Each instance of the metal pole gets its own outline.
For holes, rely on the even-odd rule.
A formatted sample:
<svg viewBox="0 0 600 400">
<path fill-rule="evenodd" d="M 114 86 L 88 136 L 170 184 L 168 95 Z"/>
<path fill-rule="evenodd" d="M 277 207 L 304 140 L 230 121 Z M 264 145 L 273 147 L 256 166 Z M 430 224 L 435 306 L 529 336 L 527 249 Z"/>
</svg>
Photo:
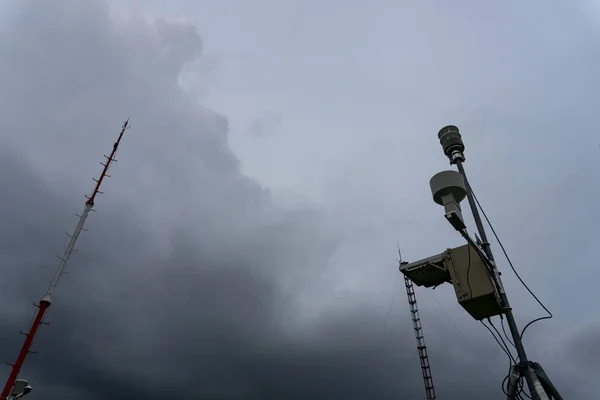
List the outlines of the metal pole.
<svg viewBox="0 0 600 400">
<path fill-rule="evenodd" d="M 519 368 L 521 375 L 525 377 L 529 388 L 534 398 L 543 399 L 534 387 L 541 384 L 529 366 L 527 356 L 520 336 L 520 332 L 515 321 L 508 298 L 504 290 L 499 291 L 500 301 L 516 348 L 519 361 Z M 482 247 L 487 257 L 496 270 L 494 257 L 483 226 L 481 218 L 470 188 L 462 162 L 458 159 L 455 163 L 465 182 L 465 186 L 467 190 L 467 198 L 479 233 L 482 241 Z M 499 287 L 503 287 L 499 274 L 495 273 L 493 277 L 498 280 Z"/>
<path fill-rule="evenodd" d="M 548 393 L 552 396 L 553 399 L 558 400 L 564 400 L 540 364 L 536 362 L 529 362 L 534 372 L 540 380 L 546 391 Z"/>
<path fill-rule="evenodd" d="M 489 242 L 488 242 L 486 233 L 464 169 L 463 163 L 465 159 L 463 152 L 464 146 L 457 127 L 453 126 L 448 126 L 439 131 L 438 136 L 446 154 L 450 160 L 450 164 L 456 164 L 459 172 L 463 177 L 467 192 L 467 196 L 474 220 L 481 238 L 483 250 L 495 270 L 493 276 L 500 288 L 499 293 L 500 302 L 507 320 L 511 334 L 513 338 L 519 360 L 519 370 L 521 375 L 525 378 L 531 394 L 535 400 L 545 400 L 549 399 L 544 390 L 541 383 L 535 374 L 530 368 L 527 357 L 513 313 L 507 296 L 503 288 L 502 282 L 496 266 Z"/>
</svg>

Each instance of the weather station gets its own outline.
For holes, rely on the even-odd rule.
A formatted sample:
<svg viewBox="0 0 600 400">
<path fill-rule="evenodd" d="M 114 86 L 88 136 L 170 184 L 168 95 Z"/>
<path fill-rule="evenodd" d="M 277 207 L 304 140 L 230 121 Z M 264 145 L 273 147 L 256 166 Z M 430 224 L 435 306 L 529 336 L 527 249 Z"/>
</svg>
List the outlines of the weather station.
<svg viewBox="0 0 600 400">
<path fill-rule="evenodd" d="M 400 261 L 399 269 L 405 278 L 411 311 L 417 307 L 411 301 L 412 284 L 428 288 L 434 288 L 443 284 L 452 284 L 458 303 L 477 321 L 481 322 L 496 337 L 493 332 L 482 320 L 487 320 L 497 332 L 500 339 L 496 339 L 512 361 L 510 371 L 502 383 L 502 389 L 508 400 L 521 399 L 523 394 L 535 400 L 562 400 L 561 396 L 541 366 L 529 360 L 522 342 L 523 332 L 534 322 L 553 316 L 531 291 L 517 273 L 473 191 L 468 181 L 464 167 L 465 158 L 464 153 L 465 147 L 457 126 L 448 125 L 439 131 L 438 136 L 444 152 L 452 165 L 456 165 L 457 170 L 442 171 L 431 178 L 430 187 L 434 202 L 444 207 L 445 218 L 467 243 L 462 246 L 445 250 L 439 254 L 411 263 Z M 523 330 L 519 331 L 492 252 L 480 215 L 480 209 L 503 251 L 512 269 L 529 292 L 547 312 L 549 316 L 536 319 L 527 324 Z M 506 319 L 512 339 L 507 341 L 516 349 L 517 356 L 512 356 L 511 350 L 491 321 L 493 316 L 499 316 L 502 320 Z M 479 236 L 472 238 L 468 232 L 462 213 L 461 202 L 467 198 Z M 530 394 L 525 393 L 523 379 L 526 383 Z M 419 322 L 417 341 L 422 333 Z"/>
</svg>

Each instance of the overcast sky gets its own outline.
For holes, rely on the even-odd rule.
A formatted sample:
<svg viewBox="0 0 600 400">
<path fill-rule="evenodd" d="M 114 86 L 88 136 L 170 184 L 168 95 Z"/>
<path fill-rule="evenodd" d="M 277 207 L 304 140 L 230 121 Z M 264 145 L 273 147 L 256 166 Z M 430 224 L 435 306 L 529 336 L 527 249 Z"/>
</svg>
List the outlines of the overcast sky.
<svg viewBox="0 0 600 400">
<path fill-rule="evenodd" d="M 472 185 L 522 276 L 556 316 L 529 329 L 524 339 L 531 359 L 540 362 L 568 400 L 590 399 L 600 391 L 600 314 L 596 281 L 600 277 L 594 245 L 600 233 L 599 184 L 600 7 L 596 1 L 348 1 L 284 0 L 224 1 L 63 0 L 51 2 L 4 0 L 0 9 L 0 240 L 3 278 L 0 282 L 0 357 L 13 362 L 35 309 L 31 304 L 43 296 L 61 254 L 92 186 L 125 118 L 132 119 L 109 179 L 72 257 L 44 325 L 21 374 L 35 387 L 30 399 L 374 399 L 421 399 L 425 396 L 403 281 L 398 280 L 396 242 L 407 260 L 418 260 L 463 243 L 431 199 L 428 181 L 433 174 L 450 168 L 437 140 L 437 131 L 446 124 L 458 124 L 466 144 L 466 166 Z M 462 311 L 450 286 L 434 290 L 416 288 L 438 399 L 502 399 L 500 385 L 509 363 L 488 331 Z M 493 242 L 519 325 L 544 313 L 515 278 Z"/>
</svg>

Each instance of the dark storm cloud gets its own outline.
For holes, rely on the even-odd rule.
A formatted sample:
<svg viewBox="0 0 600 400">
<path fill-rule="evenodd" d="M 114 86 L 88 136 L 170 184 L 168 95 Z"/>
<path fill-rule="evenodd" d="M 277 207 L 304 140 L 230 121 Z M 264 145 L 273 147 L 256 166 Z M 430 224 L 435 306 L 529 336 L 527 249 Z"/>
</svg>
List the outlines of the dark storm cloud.
<svg viewBox="0 0 600 400">
<path fill-rule="evenodd" d="M 3 266 L 0 354 L 12 361 L 22 340 L 17 331 L 26 328 L 33 309 L 30 302 L 40 298 L 56 264 L 53 254 L 63 250 L 67 239 L 60 234 L 72 230 L 90 177 L 98 174 L 99 149 L 108 149 L 123 118 L 132 116 L 133 129 L 127 133 L 104 195 L 97 202 L 98 212 L 89 216 L 88 227 L 78 244 L 82 251 L 73 255 L 47 319 L 52 323 L 43 327 L 35 345 L 41 355 L 29 357 L 21 375 L 31 380 L 40 398 L 54 399 L 165 398 L 245 399 L 294 398 L 421 398 L 423 390 L 409 327 L 389 331 L 409 338 L 405 345 L 395 344 L 379 353 L 378 342 L 385 315 L 357 300 L 341 307 L 329 307 L 318 317 L 303 316 L 298 301 L 304 290 L 309 290 L 335 249 L 338 238 L 315 209 L 282 212 L 271 203 L 268 192 L 240 173 L 237 159 L 227 146 L 227 119 L 193 104 L 176 84 L 179 70 L 201 53 L 202 41 L 191 24 L 132 20 L 118 26 L 111 23 L 104 2 L 78 1 L 53 4 L 34 2 L 12 3 L 2 29 L 0 68 L 2 83 L 0 126 L 3 133 L 1 234 Z"/>
<path fill-rule="evenodd" d="M 138 17 L 119 24 L 111 22 L 105 2 L 76 0 L 50 4 L 31 1 L 13 2 L 4 15 L 0 36 L 0 123 L 2 152 L 0 157 L 2 257 L 0 355 L 12 361 L 22 340 L 17 331 L 26 328 L 33 311 L 31 302 L 40 298 L 56 264 L 53 255 L 62 251 L 76 220 L 72 214 L 83 208 L 83 195 L 97 175 L 102 151 L 108 151 L 123 119 L 131 116 L 133 128 L 127 132 L 105 191 L 78 244 L 81 251 L 73 255 L 48 317 L 52 325 L 44 326 L 34 348 L 41 354 L 29 357 L 22 374 L 37 388 L 31 398 L 62 399 L 166 398 L 197 399 L 371 399 L 423 398 L 423 388 L 410 320 L 393 317 L 381 349 L 380 340 L 386 312 L 351 292 L 339 305 L 321 304 L 316 316 L 302 305 L 308 296 L 319 302 L 322 275 L 341 238 L 319 209 L 279 210 L 272 202 L 268 191 L 241 174 L 238 160 L 227 145 L 227 119 L 192 102 L 176 83 L 183 65 L 202 55 L 203 42 L 193 26 L 184 22 L 146 21 Z M 430 321 L 427 328 L 438 350 L 432 353 L 439 398 L 502 398 L 496 383 L 475 356 L 464 354 L 441 322 Z M 482 358 L 503 366 L 502 353 L 477 339 L 473 345 Z"/>
<path fill-rule="evenodd" d="M 60 290 L 64 297 L 57 298 L 49 319 L 51 325 L 43 328 L 35 346 L 42 354 L 29 357 L 23 376 L 30 379 L 39 393 L 49 399 L 156 398 L 176 395 L 181 398 L 305 399 L 310 398 L 420 398 L 422 391 L 410 327 L 390 327 L 388 335 L 406 340 L 387 342 L 380 353 L 379 340 L 384 316 L 357 302 L 341 308 L 327 309 L 309 331 L 295 319 L 294 290 L 283 292 L 272 275 L 278 269 L 286 269 L 298 259 L 309 266 L 311 257 L 293 251 L 303 233 L 303 221 L 290 221 L 296 228 L 279 225 L 256 232 L 258 237 L 217 250 L 204 248 L 203 242 L 173 234 L 177 242 L 166 255 L 154 251 L 138 220 L 124 220 L 126 208 L 109 210 L 99 205 L 100 212 L 90 217 L 91 232 L 81 238 L 82 252 L 74 256 L 70 265 L 74 275 L 65 277 Z M 2 174 L 7 189 L 17 187 L 20 182 L 34 182 L 17 191 L 5 190 L 3 210 L 19 209 L 19 201 L 25 202 L 44 197 L 47 207 L 34 209 L 30 217 L 51 219 L 70 212 L 41 182 L 27 176 L 18 160 L 7 156 L 14 180 L 6 172 Z M 12 356 L 20 342 L 19 329 L 26 324 L 29 314 L 2 318 L 1 352 Z M 60 248 L 52 222 L 43 219 L 25 229 L 25 237 L 17 242 L 20 246 L 32 241 L 38 249 L 46 242 Z M 43 289 L 43 283 L 30 279 L 32 287 L 24 291 L 7 288 L 2 292 L 13 295 L 25 305 Z M 51 272 L 43 260 L 52 260 L 49 254 L 41 254 L 32 272 Z M 123 245 L 97 236 L 117 227 Z M 13 244 L 3 243 L 3 255 L 25 250 Z M 10 273 L 19 276 L 26 262 L 9 266 Z M 465 394 L 464 388 L 447 385 L 447 393 Z M 10 220 L 10 214 L 3 213 L 4 221 Z M 439 366 L 445 359 L 437 355 Z M 282 261 L 288 254 L 293 260 Z M 15 221 L 24 220 L 17 215 Z"/>
</svg>

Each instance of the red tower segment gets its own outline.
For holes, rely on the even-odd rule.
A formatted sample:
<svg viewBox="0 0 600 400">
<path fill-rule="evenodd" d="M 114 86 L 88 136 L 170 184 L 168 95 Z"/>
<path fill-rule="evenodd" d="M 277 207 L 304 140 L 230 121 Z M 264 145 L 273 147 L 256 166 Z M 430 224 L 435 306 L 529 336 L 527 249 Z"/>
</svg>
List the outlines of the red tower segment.
<svg viewBox="0 0 600 400">
<path fill-rule="evenodd" d="M 95 198 L 97 194 L 102 193 L 99 190 L 103 180 L 106 177 L 110 177 L 107 174 L 110 164 L 114 161 L 116 161 L 114 157 L 116 154 L 118 147 L 126 129 L 128 129 L 129 125 L 129 119 L 127 119 L 123 125 L 116 142 L 114 143 L 113 148 L 110 154 L 107 158 L 107 163 L 101 163 L 104 167 L 104 168 L 98 180 L 96 180 L 96 185 L 91 195 L 88 199 L 88 204 L 94 205 Z"/>
</svg>

